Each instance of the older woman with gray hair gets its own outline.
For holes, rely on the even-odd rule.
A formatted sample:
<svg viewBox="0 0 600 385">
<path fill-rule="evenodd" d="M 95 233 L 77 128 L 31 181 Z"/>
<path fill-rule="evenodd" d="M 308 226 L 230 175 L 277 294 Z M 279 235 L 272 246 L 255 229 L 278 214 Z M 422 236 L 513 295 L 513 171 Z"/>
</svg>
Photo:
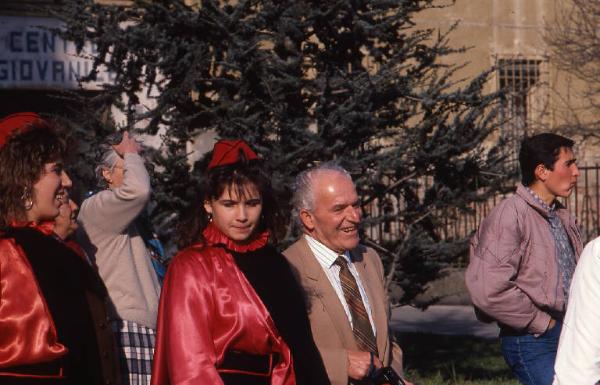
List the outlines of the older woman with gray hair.
<svg viewBox="0 0 600 385">
<path fill-rule="evenodd" d="M 124 384 L 149 384 L 155 340 L 155 333 L 160 284 L 152 264 L 149 250 L 136 224 L 136 220 L 144 210 L 150 198 L 150 179 L 141 156 L 139 143 L 125 132 L 120 142 L 115 145 L 106 145 L 96 170 L 100 185 L 105 188 L 90 197 L 82 203 L 78 217 L 81 243 L 90 257 L 96 262 L 99 272 L 107 287 L 113 307 L 111 326 L 116 335 L 121 351 L 122 370 L 124 374 Z"/>
</svg>

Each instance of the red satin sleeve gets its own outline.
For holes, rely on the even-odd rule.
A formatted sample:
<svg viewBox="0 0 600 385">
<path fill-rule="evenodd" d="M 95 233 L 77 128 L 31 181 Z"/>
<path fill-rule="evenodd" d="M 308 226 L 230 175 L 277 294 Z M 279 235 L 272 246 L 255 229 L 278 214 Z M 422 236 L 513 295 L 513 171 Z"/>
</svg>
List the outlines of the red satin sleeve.
<svg viewBox="0 0 600 385">
<path fill-rule="evenodd" d="M 216 356 L 210 325 L 214 322 L 212 315 L 214 307 L 210 283 L 205 281 L 212 275 L 206 270 L 206 265 L 198 262 L 193 252 L 182 252 L 171 262 L 162 288 L 157 329 L 157 344 L 154 358 L 152 378 L 152 385 L 178 385 L 182 384 L 191 385 L 219 385 L 223 384 L 215 368 Z"/>
<path fill-rule="evenodd" d="M 57 333 L 49 311 L 30 265 L 21 248 L 17 246 L 14 239 L 0 239 L 0 374 L 10 373 L 10 367 L 52 361 L 61 357 L 67 353 L 67 348 L 57 341 Z"/>
</svg>

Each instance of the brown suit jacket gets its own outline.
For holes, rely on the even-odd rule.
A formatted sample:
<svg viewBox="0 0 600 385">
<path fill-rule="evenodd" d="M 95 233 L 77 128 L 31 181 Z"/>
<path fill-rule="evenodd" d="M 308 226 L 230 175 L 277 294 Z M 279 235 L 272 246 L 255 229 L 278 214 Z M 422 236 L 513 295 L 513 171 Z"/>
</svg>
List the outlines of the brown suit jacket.
<svg viewBox="0 0 600 385">
<path fill-rule="evenodd" d="M 314 340 L 320 352 L 332 385 L 346 385 L 350 382 L 347 373 L 347 357 L 346 350 L 358 350 L 353 334 L 351 326 L 343 307 L 323 269 L 310 249 L 305 239 L 302 237 L 283 252 L 290 263 L 306 295 L 307 305 Z M 375 251 L 360 244 L 356 249 L 351 251 L 353 260 L 368 297 L 377 333 L 377 342 L 379 357 L 385 366 L 392 366 L 400 375 L 402 372 L 402 352 L 399 346 L 391 341 L 391 336 L 388 331 L 389 309 L 384 283 L 384 270 L 380 259 Z"/>
</svg>

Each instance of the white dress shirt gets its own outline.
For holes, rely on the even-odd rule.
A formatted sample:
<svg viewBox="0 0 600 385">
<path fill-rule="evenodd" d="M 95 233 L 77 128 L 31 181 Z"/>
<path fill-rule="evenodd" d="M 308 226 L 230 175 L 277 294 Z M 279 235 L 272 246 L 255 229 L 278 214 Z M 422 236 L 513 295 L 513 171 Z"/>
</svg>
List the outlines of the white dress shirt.
<svg viewBox="0 0 600 385">
<path fill-rule="evenodd" d="M 555 366 L 555 385 L 593 385 L 600 381 L 600 237 L 587 244 L 582 253 L 578 263 L 571 283 L 568 306 L 561 333 Z"/>
<path fill-rule="evenodd" d="M 330 249 L 309 235 L 305 234 L 304 236 L 311 250 L 325 273 L 336 293 L 345 311 L 351 326 L 353 326 L 352 317 L 344 295 L 339 276 L 340 266 L 334 263 L 340 254 Z M 350 253 L 347 250 L 343 255 L 348 261 L 349 270 L 356 280 L 364 306 L 366 310 L 375 336 L 378 335 L 375 326 L 369 301 L 359 275 L 353 263 Z"/>
</svg>

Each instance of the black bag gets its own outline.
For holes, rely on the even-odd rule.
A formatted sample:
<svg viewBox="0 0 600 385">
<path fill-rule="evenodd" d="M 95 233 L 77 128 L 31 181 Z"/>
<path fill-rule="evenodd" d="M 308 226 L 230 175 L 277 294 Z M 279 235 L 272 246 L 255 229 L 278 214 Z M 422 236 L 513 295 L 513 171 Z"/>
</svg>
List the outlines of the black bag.
<svg viewBox="0 0 600 385">
<path fill-rule="evenodd" d="M 390 367 L 383 367 L 383 368 L 376 370 L 372 377 L 372 385 L 383 385 L 387 384 L 392 385 L 407 385 L 398 374 Z"/>
</svg>

